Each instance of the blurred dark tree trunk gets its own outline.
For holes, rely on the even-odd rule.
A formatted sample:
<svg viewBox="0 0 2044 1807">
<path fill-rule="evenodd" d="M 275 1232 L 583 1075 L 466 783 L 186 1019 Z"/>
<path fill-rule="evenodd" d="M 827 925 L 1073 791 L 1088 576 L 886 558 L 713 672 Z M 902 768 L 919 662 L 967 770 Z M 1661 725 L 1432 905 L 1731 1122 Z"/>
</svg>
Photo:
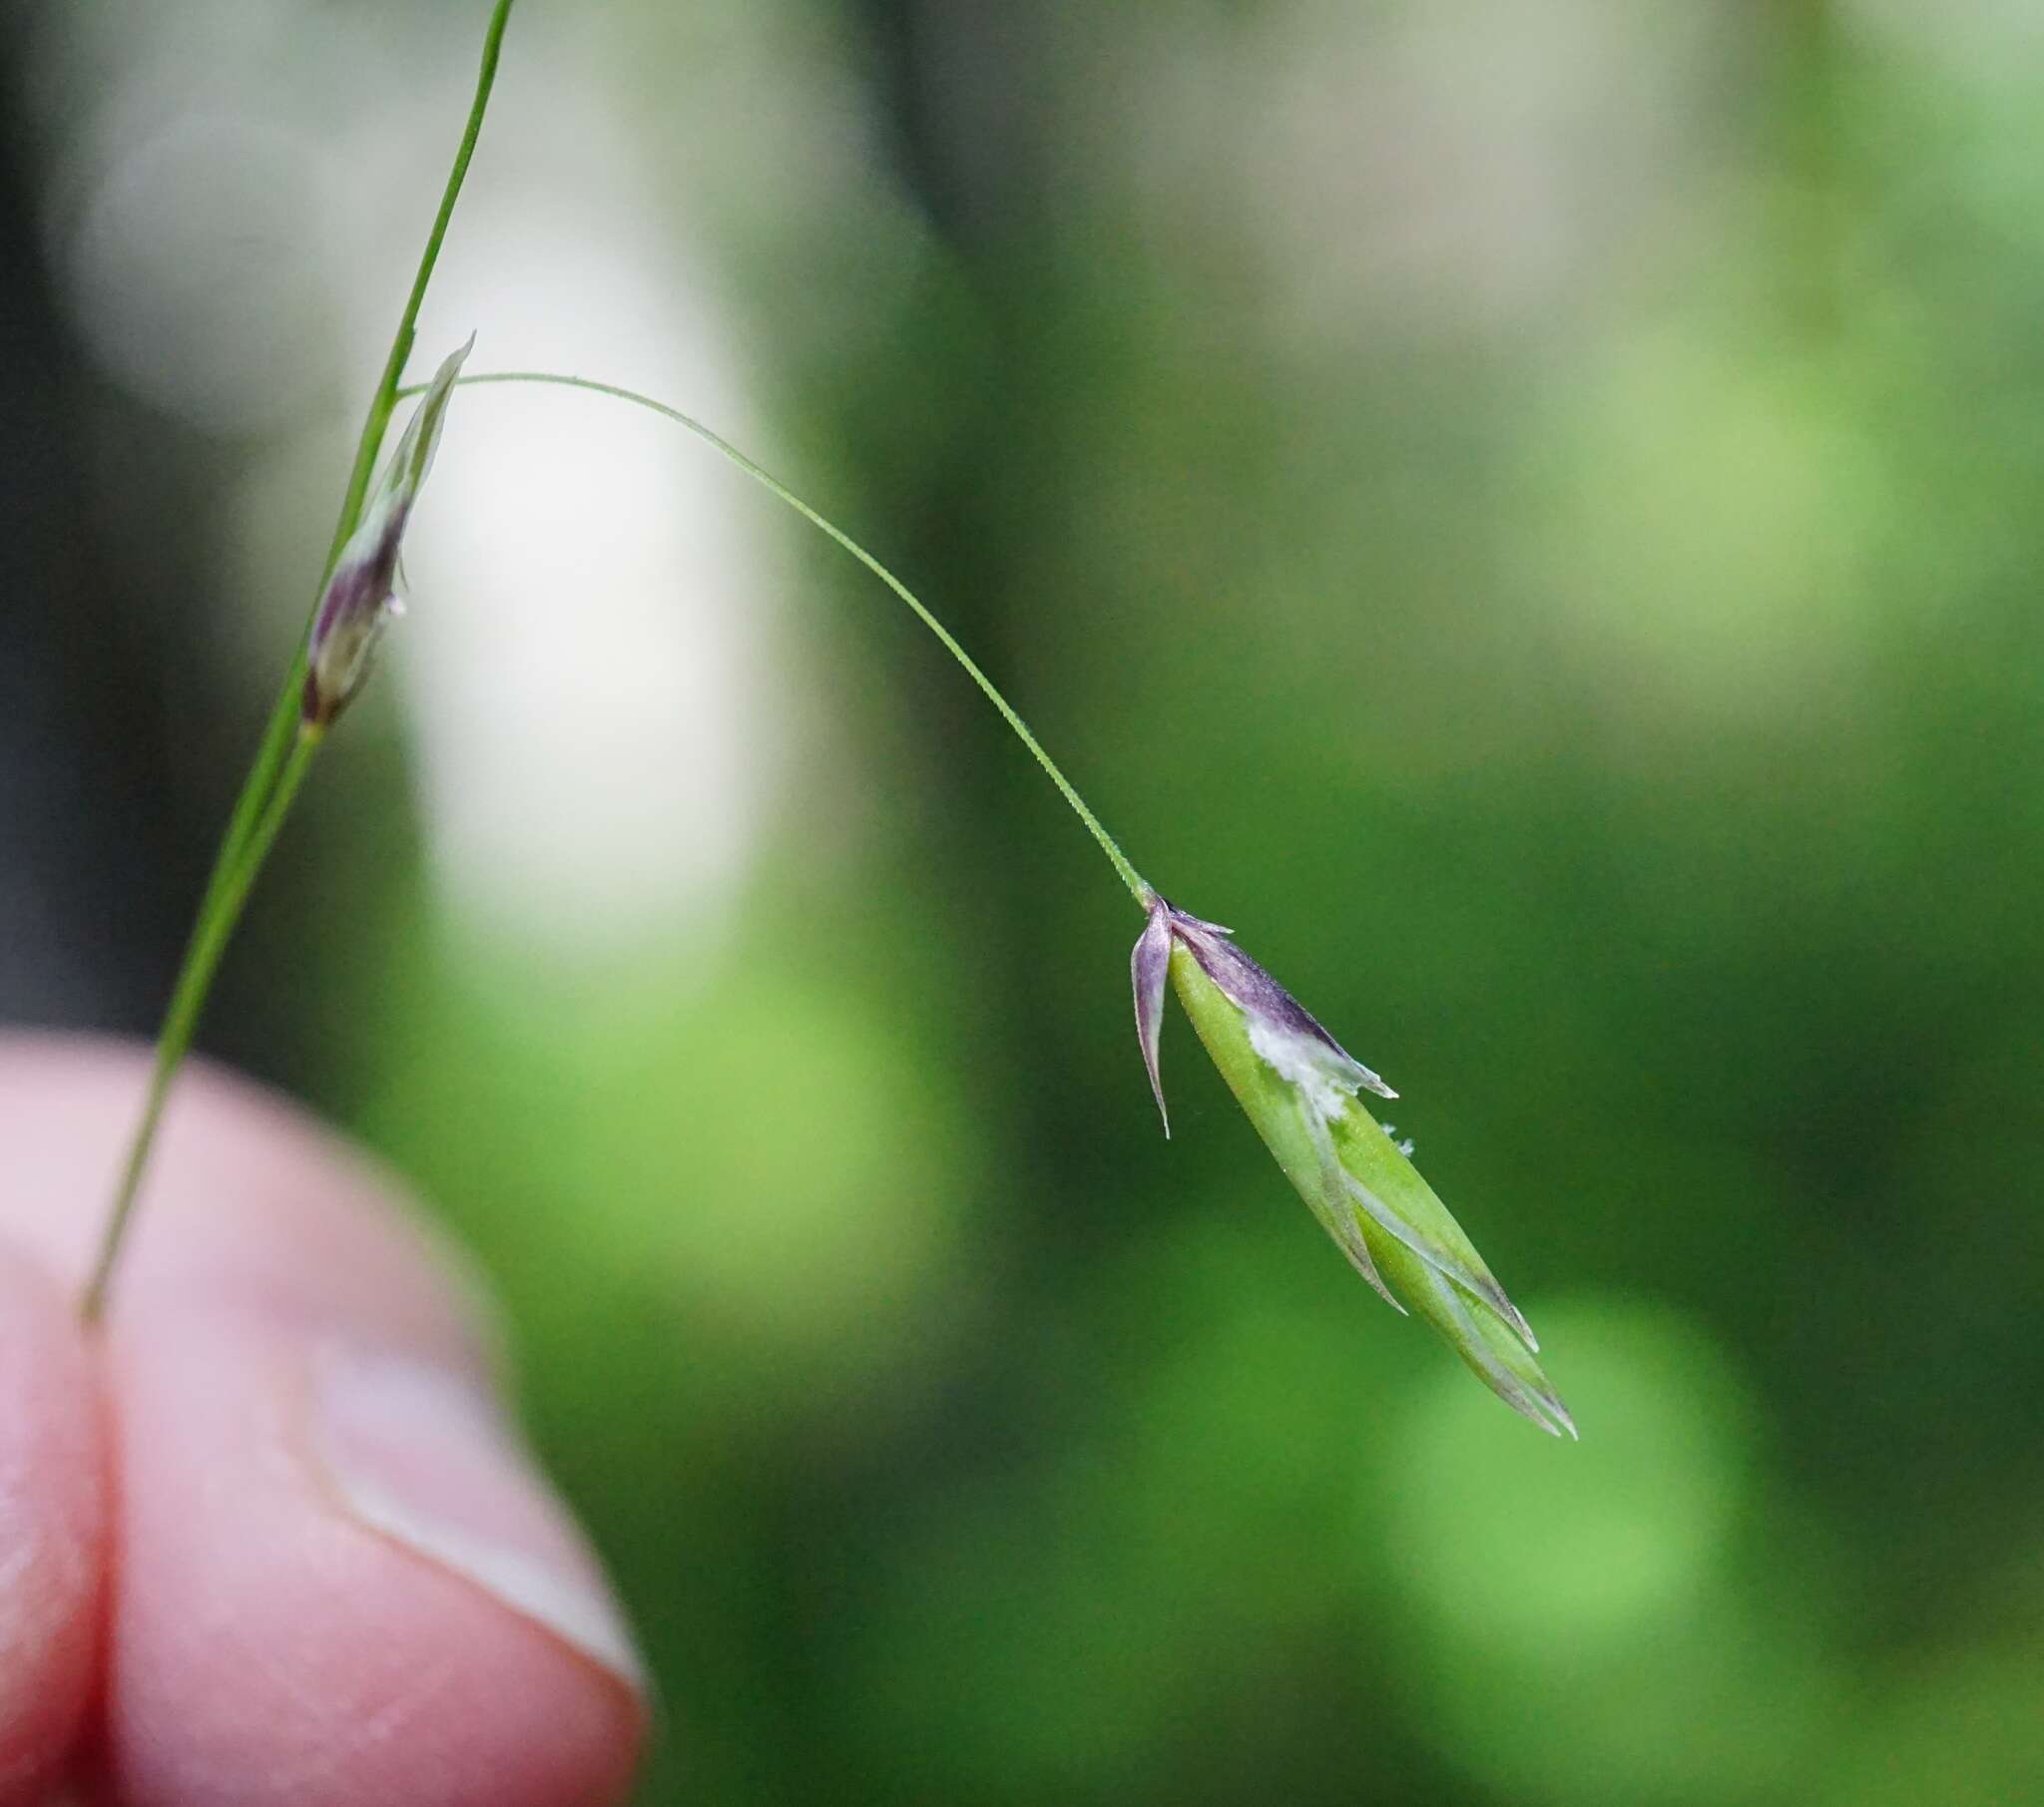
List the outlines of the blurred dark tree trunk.
<svg viewBox="0 0 2044 1807">
<path fill-rule="evenodd" d="M 24 21 L 0 14 L 0 544 L 5 544 L 4 643 L 0 643 L 0 1021 L 147 1031 L 162 1003 L 204 857 L 205 824 L 189 819 L 164 750 L 170 732 L 159 663 L 197 589 L 174 533 L 144 553 L 105 544 L 94 474 L 118 493 L 132 469 L 166 450 L 147 443 L 154 425 L 128 409 L 117 433 L 98 432 L 123 408 L 94 381 L 59 309 L 38 214 L 40 182 L 20 101 L 17 52 Z"/>
</svg>

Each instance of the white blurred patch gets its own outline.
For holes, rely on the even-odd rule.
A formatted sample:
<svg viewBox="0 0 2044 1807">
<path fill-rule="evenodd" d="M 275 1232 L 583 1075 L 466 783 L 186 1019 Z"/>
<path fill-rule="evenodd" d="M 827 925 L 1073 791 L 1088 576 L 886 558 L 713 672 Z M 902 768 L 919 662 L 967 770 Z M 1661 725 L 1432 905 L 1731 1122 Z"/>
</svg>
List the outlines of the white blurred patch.
<svg viewBox="0 0 2044 1807">
<path fill-rule="evenodd" d="M 250 432 L 275 426 L 300 409 L 326 372 L 306 358 L 307 337 L 321 318 L 333 276 L 330 249 L 320 235 L 330 184 L 315 145 L 279 125 L 226 110 L 174 111 L 147 124 L 110 116 L 100 157 L 74 175 L 78 196 L 53 225 L 54 258 L 85 344 L 110 378 L 152 405 L 208 431 Z M 130 114 L 161 111 L 139 97 Z"/>
<path fill-rule="evenodd" d="M 424 500 L 406 557 L 414 605 L 400 662 L 408 714 L 419 755 L 430 854 L 450 905 L 483 928 L 596 954 L 680 913 L 714 914 L 732 899 L 753 846 L 770 765 L 764 612 L 772 608 L 772 584 L 738 523 L 764 504 L 725 464 L 674 426 L 592 394 L 514 388 L 469 389 L 456 397 L 444 455 Z M 602 359 L 559 355 L 546 364 L 622 374 L 665 397 L 680 397 L 729 423 L 734 410 L 678 380 L 716 338 L 715 320 L 655 286 L 643 245 L 607 232 L 470 236 L 467 261 L 498 278 L 475 362 L 478 369 L 525 361 L 495 355 L 542 336 L 519 325 L 555 313 L 606 316 Z M 677 340 L 697 348 L 697 358 L 676 357 Z"/>
<path fill-rule="evenodd" d="M 429 859 L 447 904 L 468 927 L 577 959 L 597 958 L 684 921 L 701 933 L 733 904 L 760 828 L 784 717 L 768 646 L 777 584 L 759 548 L 773 505 L 681 428 L 612 399 L 561 390 L 491 386 L 455 395 L 443 448 L 406 546 L 410 616 L 387 650 L 418 755 Z M 700 278 L 682 262 L 687 198 L 645 191 L 602 85 L 555 57 L 543 115 L 522 115 L 518 134 L 489 134 L 421 322 L 414 377 L 472 329 L 479 334 L 470 372 L 533 367 L 619 380 L 699 414 L 739 441 L 753 443 L 731 371 L 734 336 Z M 358 327 L 365 351 L 387 327 L 420 223 L 364 215 L 361 226 L 385 268 Z M 434 160 L 447 112 L 427 105 L 416 130 L 376 143 L 377 188 L 402 161 Z"/>
</svg>

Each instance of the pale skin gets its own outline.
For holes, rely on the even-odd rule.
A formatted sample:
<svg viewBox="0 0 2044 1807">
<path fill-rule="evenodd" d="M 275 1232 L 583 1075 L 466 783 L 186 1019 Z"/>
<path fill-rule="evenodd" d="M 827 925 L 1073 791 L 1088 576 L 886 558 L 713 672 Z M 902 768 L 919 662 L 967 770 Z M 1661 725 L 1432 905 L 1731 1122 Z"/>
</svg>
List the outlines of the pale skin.
<svg viewBox="0 0 2044 1807">
<path fill-rule="evenodd" d="M 196 1068 L 181 1079 L 106 1324 L 89 1332 L 75 1309 L 116 1159 L 146 1078 L 146 1054 L 108 1041 L 0 1036 L 0 1807 L 54 1803 L 461 1807 L 597 1807 L 626 1794 L 648 1718 L 626 1630 L 587 1543 L 507 1425 L 497 1336 L 474 1276 L 424 1229 L 388 1176 L 284 1103 L 217 1071 Z"/>
</svg>

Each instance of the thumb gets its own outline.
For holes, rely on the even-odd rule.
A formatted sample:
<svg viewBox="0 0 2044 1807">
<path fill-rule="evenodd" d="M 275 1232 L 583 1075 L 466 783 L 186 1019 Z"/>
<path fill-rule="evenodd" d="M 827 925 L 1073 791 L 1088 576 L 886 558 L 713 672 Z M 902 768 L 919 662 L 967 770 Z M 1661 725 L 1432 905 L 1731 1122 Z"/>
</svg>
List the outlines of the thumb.
<svg viewBox="0 0 2044 1807">
<path fill-rule="evenodd" d="M 628 1785 L 646 1715 L 630 1638 L 586 1540 L 541 1475 L 498 1397 L 478 1290 L 391 1198 L 388 1179 L 285 1106 L 222 1075 L 199 1069 L 180 1082 L 114 1294 L 103 1355 L 118 1498 L 106 1665 L 104 1745 L 116 1797 L 128 1801 L 350 1807 L 376 1802 L 547 1807 L 618 1799 Z M 79 1271 L 78 1220 L 102 1196 L 145 1077 L 139 1058 L 95 1044 L 0 1044 L 0 1138 L 37 1177 L 30 1197 L 0 1199 L 0 1228 L 13 1220 Z"/>
</svg>

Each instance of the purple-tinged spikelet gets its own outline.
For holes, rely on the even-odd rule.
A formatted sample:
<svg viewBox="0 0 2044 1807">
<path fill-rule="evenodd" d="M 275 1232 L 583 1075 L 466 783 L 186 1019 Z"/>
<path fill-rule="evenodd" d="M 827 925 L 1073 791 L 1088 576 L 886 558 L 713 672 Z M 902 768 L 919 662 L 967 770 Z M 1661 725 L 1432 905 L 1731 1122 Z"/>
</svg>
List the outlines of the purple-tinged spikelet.
<svg viewBox="0 0 2044 1807">
<path fill-rule="evenodd" d="M 1359 1102 L 1359 1095 L 1397 1096 L 1379 1077 L 1355 1061 L 1287 991 L 1231 940 L 1232 931 L 1181 911 L 1155 895 L 1131 960 L 1139 1043 L 1160 1112 L 1165 1107 L 1158 1056 L 1166 977 L 1170 978 L 1203 1043 L 1280 1166 L 1357 1271 L 1396 1309 L 1406 1310 L 1389 1282 L 1455 1347 L 1475 1373 L 1510 1406 L 1551 1434 L 1577 1434 L 1566 1409 L 1534 1358 L 1538 1346 L 1530 1329 L 1462 1230 L 1408 1159 L 1411 1144 L 1397 1142 Z"/>
<path fill-rule="evenodd" d="M 302 716 L 308 727 L 325 728 L 359 689 L 381 632 L 402 609 L 395 595 L 399 551 L 415 502 L 433 462 L 456 377 L 474 341 L 472 337 L 443 361 L 418 405 L 355 528 L 341 550 L 316 611 L 307 645 Z"/>
</svg>

